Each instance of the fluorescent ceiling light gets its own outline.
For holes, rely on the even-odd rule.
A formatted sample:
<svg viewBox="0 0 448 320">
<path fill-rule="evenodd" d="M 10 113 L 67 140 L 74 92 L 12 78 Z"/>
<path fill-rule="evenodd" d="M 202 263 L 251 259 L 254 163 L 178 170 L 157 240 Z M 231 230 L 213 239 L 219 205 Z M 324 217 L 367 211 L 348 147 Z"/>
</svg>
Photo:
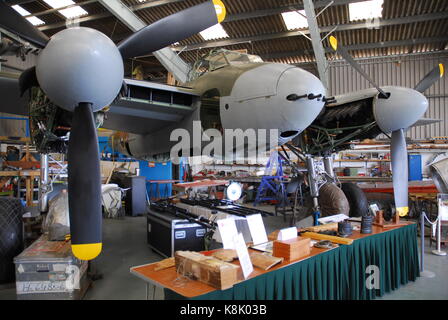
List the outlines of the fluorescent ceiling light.
<svg viewBox="0 0 448 320">
<path fill-rule="evenodd" d="M 285 23 L 288 30 L 294 30 L 299 29 L 308 28 L 308 22 L 306 18 L 304 17 L 305 15 L 305 11 L 303 10 L 298 10 L 300 11 L 296 11 L 286 12 L 282 13 L 282 17 Z"/>
<path fill-rule="evenodd" d="M 63 9 L 58 11 L 67 18 L 69 19 L 81 16 L 86 15 L 89 13 L 79 6 L 74 6 L 74 7 Z M 56 9 L 63 7 L 64 7 L 75 4 L 72 0 L 44 0 L 45 2 L 53 8 Z"/>
<path fill-rule="evenodd" d="M 203 38 L 205 41 L 223 38 L 227 38 L 229 37 L 225 30 L 223 28 L 221 24 L 217 24 L 201 32 L 200 33 L 200 34 Z"/>
<path fill-rule="evenodd" d="M 25 16 L 31 15 L 32 14 L 20 6 L 19 5 L 15 5 L 11 7 L 17 11 L 20 15 Z M 34 17 L 28 17 L 27 20 L 35 26 L 44 25 L 45 23 L 45 22 L 38 18 L 33 16 Z"/>
<path fill-rule="evenodd" d="M 382 14 L 383 8 L 382 8 L 384 0 L 370 0 L 368 1 L 358 2 L 349 4 L 349 11 L 350 21 L 360 20 L 364 20 L 377 18 L 381 18 Z"/>
</svg>

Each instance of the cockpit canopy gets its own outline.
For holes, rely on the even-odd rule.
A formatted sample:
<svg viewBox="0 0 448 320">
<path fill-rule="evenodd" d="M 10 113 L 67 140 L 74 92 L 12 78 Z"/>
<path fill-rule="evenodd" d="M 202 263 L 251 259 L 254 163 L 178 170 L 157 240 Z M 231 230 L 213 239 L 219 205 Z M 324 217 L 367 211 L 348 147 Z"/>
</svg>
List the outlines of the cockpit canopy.
<svg viewBox="0 0 448 320">
<path fill-rule="evenodd" d="M 200 59 L 196 61 L 190 73 L 190 82 L 196 79 L 207 72 L 211 72 L 224 67 L 232 65 L 241 65 L 251 63 L 260 63 L 264 61 L 259 56 L 255 55 L 248 54 L 237 51 L 233 51 L 222 49 L 216 49 L 211 51 Z"/>
</svg>

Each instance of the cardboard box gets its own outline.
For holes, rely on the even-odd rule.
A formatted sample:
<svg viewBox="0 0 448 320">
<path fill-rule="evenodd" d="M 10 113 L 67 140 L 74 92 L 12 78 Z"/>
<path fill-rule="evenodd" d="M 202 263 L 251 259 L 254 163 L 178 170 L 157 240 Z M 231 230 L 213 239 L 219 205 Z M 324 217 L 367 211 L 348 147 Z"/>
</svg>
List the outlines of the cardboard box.
<svg viewBox="0 0 448 320">
<path fill-rule="evenodd" d="M 221 290 L 229 289 L 242 278 L 242 271 L 240 266 L 222 261 L 210 256 L 206 256 L 198 252 L 184 251 L 175 251 L 175 263 L 177 272 L 194 280 L 200 281 Z"/>
<path fill-rule="evenodd" d="M 273 256 L 278 257 L 284 258 L 286 260 L 296 260 L 308 256 L 310 253 L 310 243 L 311 239 L 307 238 L 297 237 L 297 238 L 281 241 L 283 240 L 278 240 L 274 241 L 273 246 Z"/>
</svg>

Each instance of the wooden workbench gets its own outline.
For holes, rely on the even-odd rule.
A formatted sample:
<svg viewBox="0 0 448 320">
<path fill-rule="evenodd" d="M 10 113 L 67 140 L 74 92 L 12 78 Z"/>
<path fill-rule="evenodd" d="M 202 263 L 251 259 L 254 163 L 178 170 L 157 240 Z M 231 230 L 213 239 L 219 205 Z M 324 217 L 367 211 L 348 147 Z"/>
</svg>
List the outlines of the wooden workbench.
<svg viewBox="0 0 448 320">
<path fill-rule="evenodd" d="M 27 206 L 30 207 L 34 205 L 33 201 L 34 183 L 34 178 L 39 177 L 40 175 L 40 170 L 23 170 L 19 171 L 0 171 L 0 177 L 24 177 L 26 180 L 26 195 L 25 197 Z"/>
</svg>

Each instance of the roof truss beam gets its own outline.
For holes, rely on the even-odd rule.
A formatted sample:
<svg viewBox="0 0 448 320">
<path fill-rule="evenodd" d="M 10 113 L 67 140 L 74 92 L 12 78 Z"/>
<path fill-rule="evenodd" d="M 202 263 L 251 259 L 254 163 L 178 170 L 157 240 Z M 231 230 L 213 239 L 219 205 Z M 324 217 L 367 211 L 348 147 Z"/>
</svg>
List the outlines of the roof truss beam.
<svg viewBox="0 0 448 320">
<path fill-rule="evenodd" d="M 297 5 L 293 5 L 270 9 L 262 10 L 258 10 L 250 12 L 230 15 L 229 14 L 224 22 L 227 22 L 243 20 L 280 14 L 286 12 L 296 10 L 303 10 L 304 8 L 303 4 L 299 4 Z M 129 8 L 133 12 L 165 5 L 186 1 L 187 0 L 157 0 L 141 4 L 135 5 Z M 112 15 L 108 12 L 95 14 L 79 19 L 79 22 L 86 22 L 106 18 Z M 39 30 L 43 31 L 65 27 L 65 21 L 60 23 L 57 23 L 39 27 Z M 340 5 L 345 5 L 351 3 L 360 2 L 366 0 L 334 0 L 333 6 Z M 314 3 L 315 8 L 324 7 L 328 5 L 332 0 L 319 0 Z"/>
<path fill-rule="evenodd" d="M 343 45 L 346 49 L 351 51 L 373 49 L 391 47 L 408 46 L 422 44 L 435 43 L 440 42 L 444 42 L 448 41 L 448 36 L 442 36 L 440 37 L 435 37 L 415 39 L 389 41 L 372 43 L 361 44 L 351 45 Z M 300 51 L 295 51 L 275 53 L 271 54 L 261 55 L 262 58 L 268 60 L 290 57 L 305 55 L 313 55 L 313 50 L 302 50 Z M 332 48 L 326 47 L 324 49 L 325 53 L 329 53 L 334 52 Z"/>
<path fill-rule="evenodd" d="M 172 47 L 176 50 L 188 51 L 201 49 L 227 46 L 258 41 L 270 40 L 274 39 L 297 36 L 301 35 L 296 31 L 290 31 L 288 32 L 284 32 L 268 34 L 246 37 L 204 42 L 183 46 Z M 379 27 L 383 27 L 387 26 L 405 24 L 444 19 L 448 19 L 448 12 L 437 12 L 428 14 L 413 16 L 389 19 L 385 20 L 380 20 Z M 364 22 L 358 22 L 354 23 L 338 25 L 336 31 L 346 31 L 350 30 L 363 29 L 369 26 Z M 321 27 L 319 32 L 324 33 L 331 32 L 336 26 L 332 25 L 332 26 Z M 303 30 L 302 34 L 310 34 L 309 30 Z"/>
</svg>

